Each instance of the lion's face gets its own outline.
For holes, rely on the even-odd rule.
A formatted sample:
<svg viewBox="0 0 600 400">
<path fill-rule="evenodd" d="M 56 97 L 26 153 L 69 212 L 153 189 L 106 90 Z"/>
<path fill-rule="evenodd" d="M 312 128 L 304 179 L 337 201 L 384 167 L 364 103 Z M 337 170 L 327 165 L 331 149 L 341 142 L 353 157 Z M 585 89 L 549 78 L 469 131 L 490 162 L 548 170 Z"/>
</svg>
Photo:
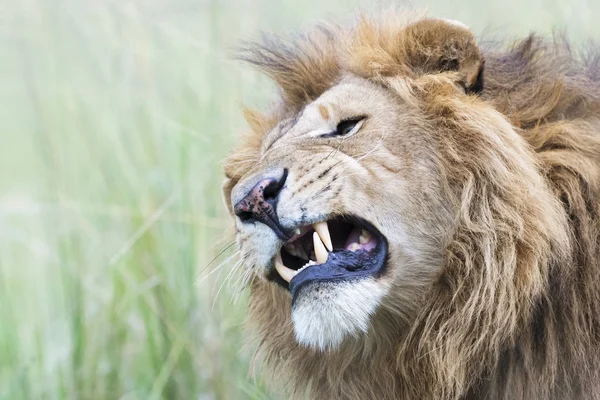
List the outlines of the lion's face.
<svg viewBox="0 0 600 400">
<path fill-rule="evenodd" d="M 441 266 L 443 243 L 451 227 L 449 203 L 442 195 L 438 169 L 433 158 L 435 144 L 424 127 L 423 117 L 417 109 L 393 96 L 388 89 L 362 78 L 347 76 L 297 113 L 281 121 L 262 138 L 257 162 L 234 182 L 229 182 L 225 194 L 234 212 L 238 246 L 246 268 L 262 281 L 259 285 L 279 285 L 284 301 L 292 304 L 291 313 L 296 340 L 302 344 L 321 349 L 335 347 L 347 336 L 367 331 L 371 319 L 382 304 L 399 309 L 400 313 L 409 316 L 414 310 L 418 296 Z M 387 300 L 386 295 L 393 286 L 397 295 Z M 268 304 L 276 313 L 284 304 Z"/>
</svg>

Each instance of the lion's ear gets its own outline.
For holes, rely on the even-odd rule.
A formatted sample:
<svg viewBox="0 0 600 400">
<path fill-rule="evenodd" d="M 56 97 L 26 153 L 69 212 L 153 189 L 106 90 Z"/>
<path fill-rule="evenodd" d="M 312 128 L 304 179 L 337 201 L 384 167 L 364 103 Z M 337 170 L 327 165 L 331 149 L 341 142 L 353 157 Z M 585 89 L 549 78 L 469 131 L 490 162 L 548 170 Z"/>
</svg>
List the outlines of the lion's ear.
<svg viewBox="0 0 600 400">
<path fill-rule="evenodd" d="M 479 93 L 483 88 L 483 71 L 484 61 L 474 35 L 466 26 L 459 22 L 439 19 L 425 19 L 407 26 L 402 33 L 404 48 L 404 58 L 407 65 L 416 75 L 431 74 L 454 71 L 458 73 L 459 84 L 463 85 L 467 93 Z"/>
</svg>

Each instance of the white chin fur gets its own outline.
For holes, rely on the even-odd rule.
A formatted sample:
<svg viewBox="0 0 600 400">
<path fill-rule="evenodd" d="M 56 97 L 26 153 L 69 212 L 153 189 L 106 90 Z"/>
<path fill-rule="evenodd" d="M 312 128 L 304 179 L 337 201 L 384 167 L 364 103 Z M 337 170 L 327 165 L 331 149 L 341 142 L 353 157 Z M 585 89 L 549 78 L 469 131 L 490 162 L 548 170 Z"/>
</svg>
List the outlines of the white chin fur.
<svg viewBox="0 0 600 400">
<path fill-rule="evenodd" d="M 376 310 L 382 298 L 387 292 L 387 285 L 376 281 L 372 278 L 342 282 L 319 282 L 300 289 L 292 310 L 292 317 L 296 339 L 300 344 L 323 351 L 337 348 L 347 336 L 354 336 L 362 332 L 367 332 L 369 326 L 370 318 Z"/>
</svg>

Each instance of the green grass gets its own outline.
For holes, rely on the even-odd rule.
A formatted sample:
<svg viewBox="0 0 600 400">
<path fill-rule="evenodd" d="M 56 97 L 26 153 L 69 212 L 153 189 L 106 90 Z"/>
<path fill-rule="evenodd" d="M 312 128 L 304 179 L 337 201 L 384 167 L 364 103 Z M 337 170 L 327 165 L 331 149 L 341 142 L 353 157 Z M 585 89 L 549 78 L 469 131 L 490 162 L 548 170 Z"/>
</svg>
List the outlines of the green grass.
<svg viewBox="0 0 600 400">
<path fill-rule="evenodd" d="M 229 223 L 221 199 L 222 162 L 244 125 L 238 108 L 243 103 L 265 108 L 274 91 L 272 85 L 249 68 L 232 61 L 231 50 L 237 41 L 258 37 L 260 31 L 288 32 L 332 14 L 350 15 L 357 5 L 368 1 L 266 1 L 176 0 L 134 1 L 26 0 L 0 6 L 0 260 L 0 399 L 269 399 L 260 379 L 248 378 L 249 351 L 242 349 L 241 322 L 245 314 L 245 293 L 235 302 L 235 293 L 226 281 L 230 263 L 213 270 L 232 253 L 230 249 L 208 265 L 226 243 L 223 230 Z M 600 15 L 600 5 L 589 0 L 533 2 L 526 7 L 516 0 L 450 2 L 438 0 L 428 4 L 434 14 L 465 21 L 477 32 L 523 34 L 535 28 L 548 33 L 552 26 L 566 27 L 577 40 L 600 35 L 594 16 Z"/>
</svg>

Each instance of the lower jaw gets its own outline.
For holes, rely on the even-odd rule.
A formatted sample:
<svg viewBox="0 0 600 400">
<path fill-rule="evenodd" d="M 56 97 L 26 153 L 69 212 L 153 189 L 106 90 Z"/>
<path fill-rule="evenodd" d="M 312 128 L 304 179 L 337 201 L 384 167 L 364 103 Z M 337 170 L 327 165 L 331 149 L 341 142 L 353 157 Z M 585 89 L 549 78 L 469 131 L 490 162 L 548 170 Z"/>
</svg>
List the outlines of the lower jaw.
<svg viewBox="0 0 600 400">
<path fill-rule="evenodd" d="M 382 235 L 376 248 L 369 252 L 354 252 L 347 250 L 338 251 L 331 253 L 326 263 L 312 267 L 307 268 L 296 275 L 289 283 L 289 287 L 292 297 L 293 304 L 304 288 L 314 283 L 323 282 L 341 282 L 364 279 L 368 277 L 372 277 L 376 278 L 382 275 L 385 271 L 387 263 L 387 242 Z"/>
</svg>

